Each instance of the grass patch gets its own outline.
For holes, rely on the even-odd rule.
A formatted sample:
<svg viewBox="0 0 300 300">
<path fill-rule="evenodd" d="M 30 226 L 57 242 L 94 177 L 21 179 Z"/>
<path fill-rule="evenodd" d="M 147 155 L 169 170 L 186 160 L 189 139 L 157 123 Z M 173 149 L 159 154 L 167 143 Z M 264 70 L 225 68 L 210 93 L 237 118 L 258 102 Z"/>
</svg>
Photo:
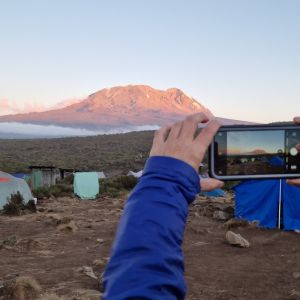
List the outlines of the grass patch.
<svg viewBox="0 0 300 300">
<path fill-rule="evenodd" d="M 2 240 L 0 240 L 0 245 L 6 246 L 10 246 L 11 247 L 16 245 L 17 241 L 17 236 L 15 235 L 11 235 Z"/>
<path fill-rule="evenodd" d="M 29 276 L 21 276 L 13 280 L 6 282 L 4 282 L 3 287 L 3 295 L 5 300 L 31 300 L 36 299 L 39 295 L 42 289 L 38 282 L 33 278 Z"/>
</svg>

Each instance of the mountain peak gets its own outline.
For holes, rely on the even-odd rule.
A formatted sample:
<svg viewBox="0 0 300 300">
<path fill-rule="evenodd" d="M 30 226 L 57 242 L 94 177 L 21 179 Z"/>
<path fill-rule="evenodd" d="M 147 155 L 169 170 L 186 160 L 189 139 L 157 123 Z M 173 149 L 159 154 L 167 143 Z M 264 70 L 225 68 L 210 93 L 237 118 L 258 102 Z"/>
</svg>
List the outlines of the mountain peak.
<svg viewBox="0 0 300 300">
<path fill-rule="evenodd" d="M 166 90 L 158 90 L 146 85 L 128 85 L 102 89 L 90 95 L 85 99 L 81 101 L 62 108 L 57 109 L 44 112 L 14 115 L 0 117 L 0 121 L 9 121 L 39 124 L 51 124 L 65 126 L 88 128 L 131 126 L 148 125 L 164 125 L 181 119 L 190 114 L 198 112 L 204 112 L 211 116 L 211 112 L 205 107 L 192 98 L 188 96 L 181 90 L 177 88 L 170 88 Z"/>
</svg>

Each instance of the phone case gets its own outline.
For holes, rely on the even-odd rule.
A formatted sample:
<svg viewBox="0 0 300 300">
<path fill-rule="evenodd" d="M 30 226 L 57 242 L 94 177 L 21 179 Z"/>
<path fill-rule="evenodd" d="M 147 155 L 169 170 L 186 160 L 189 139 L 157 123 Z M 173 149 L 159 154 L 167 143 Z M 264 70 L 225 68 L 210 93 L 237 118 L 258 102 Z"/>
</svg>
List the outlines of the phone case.
<svg viewBox="0 0 300 300">
<path fill-rule="evenodd" d="M 299 172 L 296 174 L 268 174 L 246 175 L 219 175 L 215 173 L 215 163 L 214 150 L 215 152 L 214 144 L 214 140 L 210 147 L 208 152 L 209 156 L 208 158 L 209 164 L 209 172 L 211 177 L 224 181 L 234 180 L 255 179 L 281 179 L 296 178 L 300 178 L 300 163 L 299 164 Z M 299 130 L 300 126 L 296 125 L 293 125 L 293 123 L 282 123 L 278 124 L 258 125 L 244 125 L 222 126 L 218 132 L 237 131 L 246 131 L 269 130 Z M 299 163 L 300 161 L 300 154 L 298 154 L 299 158 Z M 300 144 L 300 139 L 299 142 Z"/>
</svg>

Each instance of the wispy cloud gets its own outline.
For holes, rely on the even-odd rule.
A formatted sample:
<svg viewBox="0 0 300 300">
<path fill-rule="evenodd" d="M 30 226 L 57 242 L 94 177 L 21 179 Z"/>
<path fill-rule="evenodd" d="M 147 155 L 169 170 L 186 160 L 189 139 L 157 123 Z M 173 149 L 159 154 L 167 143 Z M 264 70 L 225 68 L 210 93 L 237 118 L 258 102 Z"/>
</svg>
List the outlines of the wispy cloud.
<svg viewBox="0 0 300 300">
<path fill-rule="evenodd" d="M 57 103 L 52 106 L 48 105 L 45 105 L 41 103 L 29 101 L 23 102 L 21 103 L 16 101 L 5 99 L 0 99 L 0 115 L 19 114 L 19 113 L 40 112 L 52 109 L 59 109 L 73 104 L 78 103 L 84 99 L 74 98 L 70 98 L 72 99 L 67 99 Z"/>
<path fill-rule="evenodd" d="M 66 107 L 71 105 L 74 104 L 81 102 L 81 101 L 85 99 L 79 98 L 70 98 L 72 99 L 67 99 L 60 102 L 59 102 L 50 108 L 53 109 L 57 109 Z"/>
<path fill-rule="evenodd" d="M 13 114 L 23 113 L 34 112 L 39 112 L 48 109 L 48 107 L 40 103 L 32 102 L 25 102 L 21 103 L 14 101 L 6 99 L 0 99 L 0 115 Z"/>
<path fill-rule="evenodd" d="M 90 130 L 78 128 L 73 128 L 63 127 L 51 125 L 44 125 L 28 124 L 12 122 L 4 122 L 0 124 L 0 136 L 6 136 L 11 133 L 12 138 L 14 135 L 19 136 L 23 135 L 27 137 L 57 137 L 80 136 L 88 136 L 108 134 L 124 133 L 134 131 L 155 130 L 159 128 L 159 126 L 152 125 L 134 126 L 127 127 L 121 128 L 115 128 L 108 130 Z"/>
</svg>

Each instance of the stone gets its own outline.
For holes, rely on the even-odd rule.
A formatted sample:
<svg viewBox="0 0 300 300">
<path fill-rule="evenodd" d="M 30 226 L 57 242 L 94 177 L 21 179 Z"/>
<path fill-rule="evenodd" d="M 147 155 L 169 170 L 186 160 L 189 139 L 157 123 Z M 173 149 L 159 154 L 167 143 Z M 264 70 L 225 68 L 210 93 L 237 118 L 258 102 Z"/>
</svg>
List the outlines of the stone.
<svg viewBox="0 0 300 300">
<path fill-rule="evenodd" d="M 93 261 L 93 265 L 96 267 L 102 267 L 106 265 L 106 261 L 105 261 L 101 259 L 96 259 Z"/>
<path fill-rule="evenodd" d="M 293 278 L 296 279 L 300 279 L 300 272 L 293 272 Z"/>
<path fill-rule="evenodd" d="M 98 278 L 95 274 L 92 267 L 86 266 L 84 266 L 80 268 L 79 271 L 83 274 L 87 276 L 96 280 L 98 280 Z"/>
<path fill-rule="evenodd" d="M 215 211 L 213 214 L 213 218 L 217 220 L 224 221 L 228 220 L 229 218 L 230 220 L 230 215 L 227 213 L 223 211 L 219 210 Z"/>
<path fill-rule="evenodd" d="M 246 248 L 250 247 L 250 243 L 244 238 L 239 234 L 237 234 L 231 231 L 227 231 L 226 235 L 226 239 L 227 241 L 230 245 L 237 246 L 242 248 Z"/>
<path fill-rule="evenodd" d="M 237 219 L 234 218 L 230 219 L 223 225 L 228 229 L 240 227 L 245 227 L 249 226 L 249 222 L 247 220 L 241 219 Z"/>
</svg>

